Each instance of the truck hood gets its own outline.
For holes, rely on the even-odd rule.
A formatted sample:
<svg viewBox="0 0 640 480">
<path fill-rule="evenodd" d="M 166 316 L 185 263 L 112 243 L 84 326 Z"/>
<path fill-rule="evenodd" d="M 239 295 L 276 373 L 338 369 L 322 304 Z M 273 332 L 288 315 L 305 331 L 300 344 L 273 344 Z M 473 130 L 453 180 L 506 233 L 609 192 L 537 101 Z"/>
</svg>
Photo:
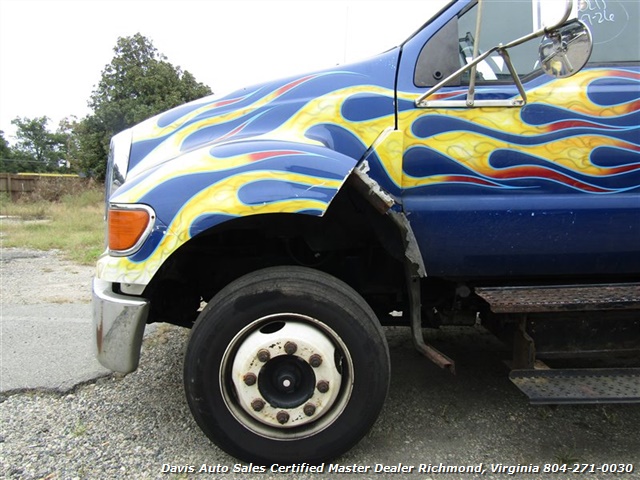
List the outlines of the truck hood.
<svg viewBox="0 0 640 480">
<path fill-rule="evenodd" d="M 394 49 L 371 59 L 355 64 L 261 84 L 239 90 L 225 96 L 209 96 L 178 107 L 149 119 L 131 129 L 131 146 L 126 177 L 128 181 L 168 161 L 188 161 L 187 153 L 210 148 L 226 143 L 253 139 L 282 141 L 322 145 L 354 158 L 359 159 L 383 129 L 393 124 L 395 118 L 394 85 L 399 49 Z"/>
</svg>

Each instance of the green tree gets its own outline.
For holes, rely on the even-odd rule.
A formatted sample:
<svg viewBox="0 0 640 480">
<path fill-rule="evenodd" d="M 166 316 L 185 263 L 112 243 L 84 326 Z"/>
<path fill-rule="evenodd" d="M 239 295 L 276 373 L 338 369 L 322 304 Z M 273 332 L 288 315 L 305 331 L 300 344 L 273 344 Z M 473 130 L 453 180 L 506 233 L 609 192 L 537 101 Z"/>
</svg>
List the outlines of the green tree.
<svg viewBox="0 0 640 480">
<path fill-rule="evenodd" d="M 4 137 L 4 131 L 0 130 L 0 171 L 4 172 L 7 171 L 6 160 L 11 159 L 11 150 L 7 141 Z"/>
<path fill-rule="evenodd" d="M 66 137 L 64 133 L 57 132 L 53 133 L 49 131 L 47 125 L 50 120 L 47 116 L 33 118 L 21 117 L 14 118 L 11 123 L 16 126 L 16 136 L 17 142 L 12 149 L 12 157 L 18 160 L 22 165 L 19 171 L 44 172 L 58 170 L 59 162 L 66 157 Z"/>
<path fill-rule="evenodd" d="M 0 159 L 10 158 L 11 152 L 9 145 L 7 141 L 4 137 L 4 131 L 0 130 Z"/>
<path fill-rule="evenodd" d="M 81 168 L 98 177 L 104 176 L 110 138 L 117 133 L 161 112 L 195 99 L 211 94 L 210 88 L 196 81 L 192 74 L 168 62 L 166 57 L 158 52 L 149 39 L 138 33 L 130 37 L 119 37 L 114 50 L 115 54 L 110 64 L 105 66 L 101 79 L 88 101 L 93 113 L 79 122 L 76 129 L 81 160 Z"/>
<path fill-rule="evenodd" d="M 4 172 L 15 173 L 19 171 L 19 166 L 16 159 L 13 158 L 13 153 L 10 147 L 8 141 L 4 137 L 4 131 L 0 131 L 0 172 Z"/>
<path fill-rule="evenodd" d="M 79 136 L 77 131 L 79 123 L 75 116 L 65 118 L 60 121 L 56 132 L 65 143 L 64 153 L 65 152 L 64 164 L 66 168 L 73 172 L 77 172 L 79 169 Z"/>
<path fill-rule="evenodd" d="M 90 175 L 98 179 L 103 180 L 106 173 L 106 162 L 108 154 L 110 138 L 119 131 L 108 129 L 106 125 L 95 115 L 89 115 L 76 124 L 74 131 L 77 140 L 78 148 L 78 168 L 80 172 Z"/>
</svg>

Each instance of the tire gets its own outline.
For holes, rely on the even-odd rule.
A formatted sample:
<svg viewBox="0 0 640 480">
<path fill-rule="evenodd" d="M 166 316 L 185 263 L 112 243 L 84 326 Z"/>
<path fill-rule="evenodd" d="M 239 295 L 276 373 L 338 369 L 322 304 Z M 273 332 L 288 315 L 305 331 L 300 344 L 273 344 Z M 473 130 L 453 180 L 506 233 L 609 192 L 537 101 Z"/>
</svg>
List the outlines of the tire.
<svg viewBox="0 0 640 480">
<path fill-rule="evenodd" d="M 384 334 L 373 311 L 351 287 L 330 275 L 304 267 L 275 267 L 254 272 L 233 282 L 217 294 L 202 311 L 193 328 L 186 353 L 184 371 L 186 398 L 197 424 L 214 443 L 231 455 L 245 461 L 263 464 L 307 462 L 313 464 L 333 458 L 349 450 L 370 430 L 380 413 L 388 390 L 390 371 L 389 352 Z"/>
</svg>

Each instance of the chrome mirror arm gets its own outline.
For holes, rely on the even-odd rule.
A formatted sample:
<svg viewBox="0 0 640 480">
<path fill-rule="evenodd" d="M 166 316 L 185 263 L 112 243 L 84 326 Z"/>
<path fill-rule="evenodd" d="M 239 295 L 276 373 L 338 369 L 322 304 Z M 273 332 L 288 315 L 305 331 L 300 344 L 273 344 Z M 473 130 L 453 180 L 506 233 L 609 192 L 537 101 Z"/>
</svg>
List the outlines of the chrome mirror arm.
<svg viewBox="0 0 640 480">
<path fill-rule="evenodd" d="M 526 105 L 527 101 L 527 97 L 526 92 L 514 66 L 513 65 L 509 54 L 506 49 L 500 49 L 499 52 L 504 60 L 518 90 L 521 98 L 521 100 L 513 100 L 513 106 L 522 106 Z"/>
<path fill-rule="evenodd" d="M 476 24 L 476 28 L 473 52 L 473 61 L 478 57 L 481 31 L 481 27 L 483 10 L 483 0 L 478 0 L 478 11 Z M 474 102 L 475 94 L 476 72 L 477 70 L 476 65 L 471 66 L 470 74 L 470 78 L 468 91 L 467 96 L 467 104 L 471 106 Z"/>
<path fill-rule="evenodd" d="M 553 31 L 558 29 L 566 23 L 571 14 L 573 6 L 572 0 L 565 0 L 565 11 L 560 22 L 550 27 L 545 27 L 505 44 L 494 47 L 480 55 L 475 57 L 476 53 L 474 48 L 474 59 L 432 87 L 415 101 L 416 107 L 421 108 L 429 107 L 429 102 L 425 101 L 447 84 L 467 70 L 474 72 L 477 65 L 494 53 L 498 52 L 505 61 L 510 73 L 519 92 L 522 98 L 522 102 L 513 102 L 513 106 L 520 106 L 526 104 L 527 98 L 522 84 L 509 57 L 507 50 L 520 45 L 534 39 L 548 34 Z M 466 105 L 470 107 L 476 103 L 474 99 L 475 89 L 475 75 L 472 75 L 468 89 Z M 476 38 L 476 46 L 478 42 Z"/>
<path fill-rule="evenodd" d="M 468 64 L 463 66 L 435 85 L 415 101 L 416 107 L 424 107 L 429 106 L 423 102 L 438 91 L 448 83 L 469 69 L 474 67 L 501 48 L 502 47 L 495 47 L 480 55 Z"/>
</svg>

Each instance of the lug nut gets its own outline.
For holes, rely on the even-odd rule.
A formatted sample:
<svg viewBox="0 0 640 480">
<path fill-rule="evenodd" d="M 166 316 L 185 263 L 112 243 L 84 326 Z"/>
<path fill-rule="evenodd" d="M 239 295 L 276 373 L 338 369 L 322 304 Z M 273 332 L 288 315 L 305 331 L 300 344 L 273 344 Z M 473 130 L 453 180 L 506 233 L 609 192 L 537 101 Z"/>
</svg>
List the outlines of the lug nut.
<svg viewBox="0 0 640 480">
<path fill-rule="evenodd" d="M 254 399 L 251 403 L 251 407 L 252 407 L 254 411 L 259 412 L 264 408 L 265 404 L 265 402 L 261 399 Z"/>
<path fill-rule="evenodd" d="M 304 406 L 303 410 L 306 416 L 311 416 L 315 413 L 316 407 L 316 406 L 310 403 L 309 403 Z"/>
<path fill-rule="evenodd" d="M 270 358 L 270 353 L 269 351 L 265 349 L 262 349 L 258 351 L 257 356 L 258 360 L 263 363 L 267 362 Z"/>
<path fill-rule="evenodd" d="M 244 375 L 243 379 L 244 383 L 248 386 L 252 386 L 256 384 L 257 378 L 255 374 L 250 372 L 245 375 Z"/>
<path fill-rule="evenodd" d="M 285 343 L 284 348 L 286 354 L 291 355 L 295 354 L 297 350 L 297 344 L 289 341 Z"/>
<path fill-rule="evenodd" d="M 277 413 L 276 417 L 277 421 L 281 424 L 284 424 L 288 422 L 290 417 L 288 413 L 284 411 L 281 411 Z"/>
<path fill-rule="evenodd" d="M 317 383 L 317 390 L 321 393 L 327 393 L 329 389 L 329 382 L 325 380 L 322 380 Z"/>
<path fill-rule="evenodd" d="M 313 368 L 317 368 L 321 365 L 323 361 L 321 356 L 317 354 L 313 354 L 309 359 L 309 363 Z"/>
</svg>

